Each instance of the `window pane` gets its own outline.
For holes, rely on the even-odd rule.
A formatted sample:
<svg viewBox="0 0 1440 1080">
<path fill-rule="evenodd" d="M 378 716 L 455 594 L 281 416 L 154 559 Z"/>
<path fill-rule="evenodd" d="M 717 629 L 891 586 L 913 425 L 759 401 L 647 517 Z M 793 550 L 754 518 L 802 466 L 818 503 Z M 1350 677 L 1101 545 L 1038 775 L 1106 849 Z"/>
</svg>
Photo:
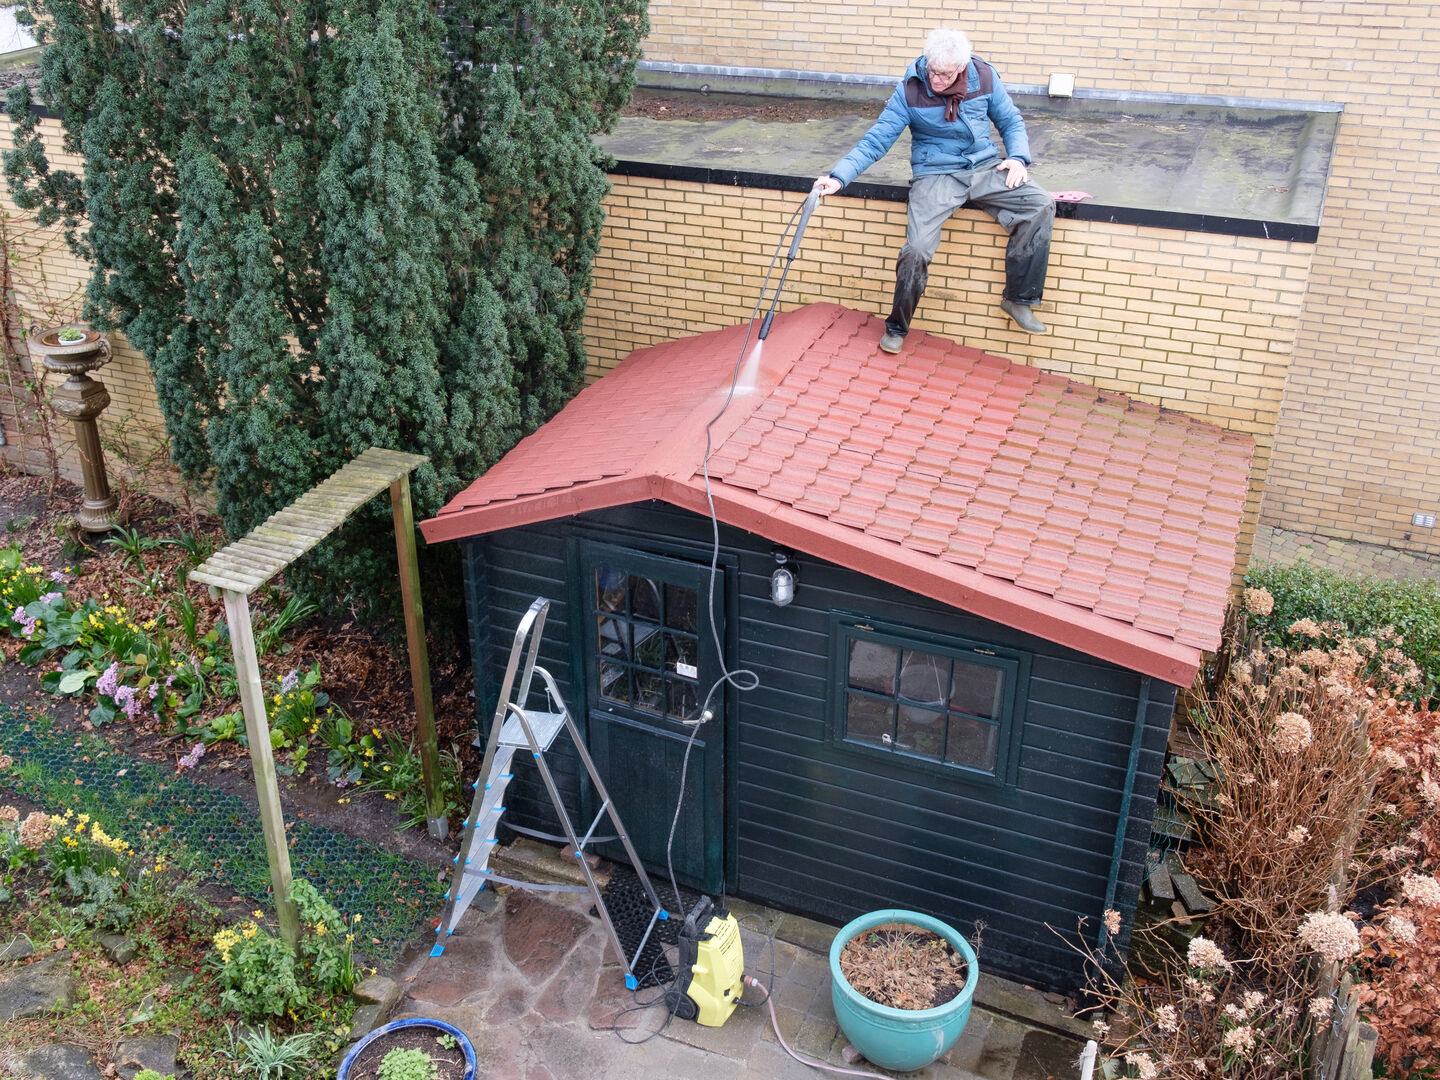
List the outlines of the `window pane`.
<svg viewBox="0 0 1440 1080">
<path fill-rule="evenodd" d="M 635 648 L 635 657 L 637 662 L 649 668 L 659 670 L 663 661 L 662 639 L 658 625 L 650 624 L 637 621 L 631 629 L 634 636 Z"/>
<path fill-rule="evenodd" d="M 901 703 L 899 710 L 896 738 L 897 749 L 936 760 L 941 760 L 945 735 L 944 713 Z"/>
<path fill-rule="evenodd" d="M 625 575 L 621 571 L 599 567 L 595 569 L 596 584 L 596 610 L 623 613 L 625 594 Z"/>
<path fill-rule="evenodd" d="M 998 719 L 1003 703 L 1004 678 L 1002 670 L 990 666 L 968 663 L 958 660 L 954 663 L 954 672 L 950 697 L 950 708 L 989 719 Z"/>
<path fill-rule="evenodd" d="M 670 717 L 685 720 L 694 720 L 699 714 L 699 705 L 695 686 L 687 682 L 673 679 L 667 681 L 668 704 L 667 712 Z"/>
<path fill-rule="evenodd" d="M 665 625 L 671 628 L 694 633 L 697 628 L 697 596 L 695 590 L 667 584 L 664 591 L 665 599 Z"/>
<path fill-rule="evenodd" d="M 663 689 L 661 677 L 658 673 L 636 670 L 635 675 L 635 704 L 639 707 L 659 713 L 663 711 Z"/>
<path fill-rule="evenodd" d="M 848 676 L 848 685 L 853 688 L 867 690 L 888 695 L 893 693 L 897 668 L 898 650 L 894 647 L 869 641 L 853 640 L 850 645 Z"/>
<path fill-rule="evenodd" d="M 605 656 L 628 658 L 628 624 L 618 619 L 602 616 L 598 618 L 597 627 L 599 650 Z"/>
<path fill-rule="evenodd" d="M 660 590 L 659 583 L 652 579 L 635 575 L 630 577 L 632 614 L 636 619 L 643 619 L 658 623 L 661 617 Z"/>
<path fill-rule="evenodd" d="M 904 650 L 902 657 L 899 695 L 904 699 L 939 710 L 945 707 L 946 689 L 950 676 L 950 662 L 948 658 L 911 650 Z"/>
<path fill-rule="evenodd" d="M 945 757 L 946 761 L 988 771 L 994 771 L 998 746 L 998 726 L 970 718 L 952 714 L 949 719 L 949 734 Z"/>
<path fill-rule="evenodd" d="M 846 738 L 881 745 L 890 745 L 885 741 L 892 735 L 894 703 L 851 693 L 847 700 Z"/>
<path fill-rule="evenodd" d="M 685 635 L 670 633 L 666 633 L 666 652 L 665 667 L 671 671 L 678 671 L 677 664 L 696 668 L 698 651 L 696 639 Z"/>
<path fill-rule="evenodd" d="M 621 702 L 629 702 L 629 690 L 627 670 L 623 665 L 605 662 L 600 664 L 600 683 L 602 696 L 608 699 Z"/>
</svg>

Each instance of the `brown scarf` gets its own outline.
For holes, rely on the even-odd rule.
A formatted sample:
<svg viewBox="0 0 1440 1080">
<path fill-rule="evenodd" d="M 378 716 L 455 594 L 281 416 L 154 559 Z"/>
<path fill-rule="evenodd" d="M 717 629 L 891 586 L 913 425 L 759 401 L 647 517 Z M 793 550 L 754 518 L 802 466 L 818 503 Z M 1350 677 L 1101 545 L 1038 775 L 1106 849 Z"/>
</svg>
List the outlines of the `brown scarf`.
<svg viewBox="0 0 1440 1080">
<path fill-rule="evenodd" d="M 938 96 L 945 98 L 945 109 L 944 118 L 947 123 L 954 122 L 958 114 L 960 105 L 966 95 L 968 84 L 968 65 L 959 71 L 950 86 L 943 90 L 938 92 Z M 929 86 L 927 73 L 927 88 Z M 932 86 L 931 91 L 935 93 Z"/>
</svg>

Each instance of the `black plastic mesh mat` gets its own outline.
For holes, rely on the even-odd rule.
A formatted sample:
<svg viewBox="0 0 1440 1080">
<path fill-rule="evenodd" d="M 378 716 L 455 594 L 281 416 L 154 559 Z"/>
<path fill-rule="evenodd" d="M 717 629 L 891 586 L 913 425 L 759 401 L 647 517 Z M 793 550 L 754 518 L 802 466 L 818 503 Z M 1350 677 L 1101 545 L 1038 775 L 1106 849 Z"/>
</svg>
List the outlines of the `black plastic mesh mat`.
<svg viewBox="0 0 1440 1080">
<path fill-rule="evenodd" d="M 644 949 L 632 967 L 640 988 L 668 985 L 674 978 L 673 968 L 665 954 L 666 947 L 676 947 L 678 931 L 686 914 L 702 895 L 682 885 L 679 892 L 685 908 L 678 912 L 671 910 L 675 897 L 668 881 L 652 876 L 652 881 L 663 907 L 670 913 L 670 919 L 657 921 Z M 630 866 L 616 865 L 603 895 L 606 908 L 627 957 L 633 955 L 649 925 L 653 909 L 638 876 Z"/>
<path fill-rule="evenodd" d="M 0 802 L 6 789 L 17 791 L 53 812 L 87 812 L 105 823 L 107 830 L 136 845 L 161 850 L 169 843 L 185 846 L 194 854 L 204 877 L 256 901 L 266 902 L 270 889 L 268 862 L 257 810 L 240 798 L 155 765 L 133 759 L 95 735 L 63 732 L 44 716 L 29 717 L 0 702 L 0 749 L 15 760 L 11 771 L 0 775 Z M 437 884 L 435 870 L 361 840 L 305 821 L 286 821 L 293 875 L 308 879 L 344 916 L 364 915 L 356 946 L 373 959 L 387 961 L 397 955 L 422 918 L 437 910 L 443 885 Z"/>
</svg>

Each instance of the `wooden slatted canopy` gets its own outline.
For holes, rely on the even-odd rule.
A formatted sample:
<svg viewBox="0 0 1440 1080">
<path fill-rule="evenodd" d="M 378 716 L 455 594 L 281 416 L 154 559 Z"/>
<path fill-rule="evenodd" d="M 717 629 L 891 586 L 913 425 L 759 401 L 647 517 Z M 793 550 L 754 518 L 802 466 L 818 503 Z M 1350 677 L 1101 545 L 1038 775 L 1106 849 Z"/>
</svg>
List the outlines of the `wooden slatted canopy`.
<svg viewBox="0 0 1440 1080">
<path fill-rule="evenodd" d="M 299 558 L 341 525 L 352 512 L 429 459 L 423 456 L 372 446 L 292 504 L 279 511 L 242 538 L 224 547 L 190 573 L 189 579 L 247 595 Z"/>
<path fill-rule="evenodd" d="M 429 835 L 440 841 L 447 833 L 420 592 L 414 521 L 409 488 L 409 473 L 429 458 L 373 446 L 242 538 L 215 553 L 188 576 L 223 592 L 238 684 L 244 715 L 281 936 L 294 949 L 299 941 L 299 920 L 291 889 L 291 868 L 278 790 L 266 707 L 247 596 L 335 531 L 359 507 L 389 487 L 391 499 L 412 680 L 416 706 L 416 731 L 422 766 Z"/>
</svg>

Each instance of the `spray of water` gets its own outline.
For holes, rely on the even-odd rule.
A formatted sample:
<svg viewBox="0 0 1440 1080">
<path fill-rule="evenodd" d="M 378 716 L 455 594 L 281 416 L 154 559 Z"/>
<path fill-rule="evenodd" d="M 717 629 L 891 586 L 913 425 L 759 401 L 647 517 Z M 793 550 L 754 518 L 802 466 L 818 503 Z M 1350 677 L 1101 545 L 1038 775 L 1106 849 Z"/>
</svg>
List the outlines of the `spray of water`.
<svg viewBox="0 0 1440 1080">
<path fill-rule="evenodd" d="M 733 393 L 737 396 L 743 396 L 752 393 L 757 389 L 764 345 L 764 340 L 759 340 L 755 344 L 745 361 L 740 371 L 734 387 Z"/>
</svg>

